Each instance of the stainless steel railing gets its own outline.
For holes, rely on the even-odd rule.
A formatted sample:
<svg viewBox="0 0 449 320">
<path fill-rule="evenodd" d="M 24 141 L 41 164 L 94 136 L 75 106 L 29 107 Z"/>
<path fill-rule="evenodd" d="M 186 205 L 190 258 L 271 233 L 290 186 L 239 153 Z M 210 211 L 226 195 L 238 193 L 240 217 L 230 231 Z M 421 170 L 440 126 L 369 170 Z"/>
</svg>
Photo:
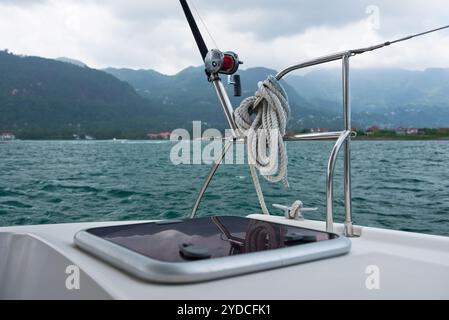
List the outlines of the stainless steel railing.
<svg viewBox="0 0 449 320">
<path fill-rule="evenodd" d="M 335 166 L 340 149 L 344 147 L 344 197 L 345 211 L 344 234 L 349 237 L 355 236 L 352 221 L 351 190 L 351 166 L 350 153 L 351 131 L 350 84 L 350 67 L 349 60 L 351 56 L 356 55 L 352 50 L 322 57 L 291 66 L 279 72 L 275 77 L 280 80 L 289 73 L 296 70 L 305 68 L 338 60 L 342 60 L 342 91 L 343 113 L 343 122 L 344 130 L 339 132 L 314 133 L 294 136 L 294 140 L 324 140 L 337 139 L 328 161 L 326 180 L 326 228 L 327 232 L 333 232 L 333 185 Z M 221 155 L 217 158 L 198 194 L 190 217 L 194 218 L 204 195 L 212 179 L 222 162 L 230 147 L 237 138 L 235 130 L 236 126 L 233 117 L 233 108 L 220 79 L 218 77 L 212 81 L 230 126 L 233 130 L 233 137 L 226 142 Z M 268 214 L 264 199 L 257 174 L 253 167 L 250 166 L 251 174 L 257 195 L 261 203 L 263 212 Z"/>
</svg>

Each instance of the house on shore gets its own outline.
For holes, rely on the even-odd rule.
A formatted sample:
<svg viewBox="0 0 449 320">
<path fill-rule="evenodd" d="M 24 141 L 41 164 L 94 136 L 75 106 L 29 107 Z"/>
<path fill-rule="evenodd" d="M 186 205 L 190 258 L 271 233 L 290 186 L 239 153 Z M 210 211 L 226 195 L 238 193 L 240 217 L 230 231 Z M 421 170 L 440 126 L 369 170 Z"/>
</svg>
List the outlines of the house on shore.
<svg viewBox="0 0 449 320">
<path fill-rule="evenodd" d="M 406 134 L 409 135 L 414 135 L 418 134 L 419 130 L 416 128 L 407 128 Z"/>
<path fill-rule="evenodd" d="M 378 126 L 370 126 L 372 127 L 368 127 L 366 131 L 367 136 L 368 135 L 372 135 L 381 130 L 380 129 Z"/>
<path fill-rule="evenodd" d="M 154 139 L 161 140 L 159 139 L 166 140 L 170 139 L 171 133 L 172 132 L 161 132 L 157 133 L 147 133 L 146 137 L 150 139 Z"/>
<path fill-rule="evenodd" d="M 395 130 L 396 135 L 402 136 L 409 135 L 415 135 L 419 134 L 420 130 L 417 128 L 406 128 L 400 127 Z"/>
</svg>

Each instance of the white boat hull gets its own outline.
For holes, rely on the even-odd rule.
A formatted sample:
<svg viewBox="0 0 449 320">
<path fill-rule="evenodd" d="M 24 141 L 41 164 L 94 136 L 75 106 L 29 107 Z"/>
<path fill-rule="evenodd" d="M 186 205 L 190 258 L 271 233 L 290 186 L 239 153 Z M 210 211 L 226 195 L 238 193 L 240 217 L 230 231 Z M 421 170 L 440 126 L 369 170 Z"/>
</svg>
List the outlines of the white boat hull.
<svg viewBox="0 0 449 320">
<path fill-rule="evenodd" d="M 80 230 L 93 227 L 119 224 L 112 222 L 27 226 L 0 228 L 0 299 L 188 299 L 383 299 L 449 299 L 449 237 L 434 236 L 364 227 L 355 227 L 363 235 L 359 238 L 352 238 L 352 249 L 348 255 L 267 271 L 196 284 L 176 285 L 164 285 L 144 282 L 121 271 L 75 247 L 72 236 Z M 251 215 L 254 218 L 304 226 L 324 230 L 324 223 L 313 221 L 289 221 L 279 217 L 259 215 Z M 65 286 L 70 273 L 66 274 L 67 268 L 73 265 L 80 268 L 79 289 Z M 336 232 L 341 232 L 341 226 L 336 224 Z"/>
</svg>

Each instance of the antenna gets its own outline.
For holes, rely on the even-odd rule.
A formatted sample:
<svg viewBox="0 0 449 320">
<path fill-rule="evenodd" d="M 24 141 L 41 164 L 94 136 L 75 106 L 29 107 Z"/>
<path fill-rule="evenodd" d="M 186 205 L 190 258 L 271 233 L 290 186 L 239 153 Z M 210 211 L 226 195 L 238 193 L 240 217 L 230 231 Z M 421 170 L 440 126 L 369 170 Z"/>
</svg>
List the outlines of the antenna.
<svg viewBox="0 0 449 320">
<path fill-rule="evenodd" d="M 396 43 L 405 41 L 418 37 L 446 29 L 449 28 L 449 24 L 445 26 L 441 27 L 423 32 L 398 39 L 391 41 L 387 41 L 387 42 L 372 46 L 369 47 L 352 50 L 350 50 L 351 53 L 355 55 L 364 53 L 370 51 L 372 51 L 386 47 Z"/>
</svg>

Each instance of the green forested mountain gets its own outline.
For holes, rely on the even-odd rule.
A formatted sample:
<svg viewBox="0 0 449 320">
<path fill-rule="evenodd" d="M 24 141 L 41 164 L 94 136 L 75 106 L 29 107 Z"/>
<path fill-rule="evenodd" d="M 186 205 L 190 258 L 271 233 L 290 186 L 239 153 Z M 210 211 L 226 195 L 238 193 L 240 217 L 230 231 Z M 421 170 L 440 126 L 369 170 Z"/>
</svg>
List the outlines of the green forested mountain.
<svg viewBox="0 0 449 320">
<path fill-rule="evenodd" d="M 59 61 L 64 62 L 75 65 L 81 67 L 89 67 L 86 64 L 81 61 L 78 60 L 65 57 L 60 57 L 55 60 Z"/>
<path fill-rule="evenodd" d="M 81 135 L 88 134 L 98 138 L 127 137 L 143 137 L 148 131 L 163 131 L 181 127 L 190 129 L 194 120 L 202 120 L 205 126 L 223 129 L 227 127 L 225 119 L 211 85 L 207 82 L 202 67 L 188 68 L 173 76 L 166 76 L 151 70 L 106 69 L 106 72 L 89 68 L 80 62 L 65 58 L 61 61 L 34 57 L 23 57 L 0 51 L 0 131 L 12 131 L 20 138 L 70 138 L 75 134 Z M 328 122 L 329 116 L 314 109 L 312 105 L 298 95 L 288 84 L 284 84 L 292 102 L 293 116 L 290 126 L 300 128 L 314 126 Z M 252 95 L 259 81 L 275 71 L 262 68 L 256 68 L 241 71 L 244 96 Z M 234 105 L 238 105 L 242 98 L 232 98 Z"/>
<path fill-rule="evenodd" d="M 13 131 L 18 137 L 29 138 L 70 138 L 73 133 L 90 134 L 98 137 L 120 135 L 125 131 L 128 135 L 139 134 L 144 130 L 155 129 L 163 129 L 163 112 L 156 110 L 153 104 L 139 96 L 131 85 L 99 70 L 84 68 L 64 62 L 36 57 L 23 57 L 0 51 L 0 131 Z"/>
<path fill-rule="evenodd" d="M 190 67 L 170 77 L 152 70 L 108 69 L 102 71 L 89 68 L 81 62 L 65 58 L 60 61 L 35 57 L 26 57 L 14 55 L 5 51 L 0 51 L 0 132 L 11 131 L 21 138 L 71 138 L 73 134 L 88 134 L 98 138 L 110 138 L 115 137 L 140 138 L 150 131 L 169 131 L 176 128 L 191 128 L 192 120 L 202 120 L 205 127 L 226 128 L 226 122 L 212 87 L 206 80 L 202 67 Z M 353 70 L 351 77 L 354 126 L 362 128 L 372 125 L 391 127 L 449 127 L 449 69 L 431 69 L 424 71 L 397 70 Z M 315 71 L 302 76 L 289 76 L 283 83 L 289 96 L 293 115 L 288 126 L 295 131 L 314 127 L 341 128 L 341 95 L 340 76 L 338 71 Z M 239 71 L 243 86 L 243 97 L 230 99 L 236 107 L 245 96 L 253 95 L 259 81 L 276 71 L 263 68 L 251 68 Z"/>
<path fill-rule="evenodd" d="M 401 127 L 449 127 L 449 69 L 430 69 L 423 71 L 412 71 L 397 69 L 355 70 L 351 71 L 351 94 L 354 127 L 365 128 L 372 125 L 392 128 Z M 187 68 L 174 76 L 162 75 L 152 70 L 107 69 L 106 71 L 134 86 L 138 93 L 167 105 L 167 109 L 194 115 L 210 122 L 212 118 L 221 123 L 224 119 L 221 115 L 213 90 L 204 79 L 203 68 Z M 341 92 L 341 76 L 339 70 L 319 70 L 303 75 L 288 76 L 283 83 L 289 96 L 292 109 L 292 118 L 290 128 L 297 130 L 314 127 L 340 128 L 342 123 Z M 239 71 L 242 79 L 244 97 L 253 94 L 258 81 L 265 79 L 270 73 L 275 75 L 276 71 L 263 68 L 253 68 Z M 242 98 L 232 98 L 233 105 L 238 105 Z"/>
<path fill-rule="evenodd" d="M 210 126 L 222 129 L 226 127 L 226 121 L 211 84 L 207 82 L 203 67 L 190 67 L 172 76 L 163 75 L 152 70 L 136 70 L 107 68 L 105 71 L 131 84 L 141 96 L 157 101 L 164 106 L 165 110 L 189 119 L 203 120 Z M 299 95 L 289 83 L 283 81 L 283 85 L 286 90 L 290 100 L 292 111 L 292 116 L 289 127 L 296 130 L 320 126 L 325 126 L 335 128 L 339 126 L 338 118 L 341 114 L 333 112 L 324 112 Z M 266 79 L 268 75 L 274 75 L 277 71 L 259 67 L 239 71 L 242 82 L 242 97 L 233 97 L 232 86 L 227 86 L 233 105 L 238 106 L 242 99 L 253 94 L 256 90 L 258 82 Z M 227 84 L 227 76 L 222 76 L 223 83 Z"/>
<path fill-rule="evenodd" d="M 358 70 L 351 70 L 351 94 L 354 119 L 362 128 L 374 124 L 384 127 L 449 127 L 449 69 L 428 69 L 424 71 L 412 71 L 397 69 L 386 69 Z M 341 76 L 339 70 L 318 70 L 302 76 L 290 76 L 286 78 L 288 82 L 311 103 L 317 106 L 322 110 L 333 112 L 341 109 Z"/>
</svg>

